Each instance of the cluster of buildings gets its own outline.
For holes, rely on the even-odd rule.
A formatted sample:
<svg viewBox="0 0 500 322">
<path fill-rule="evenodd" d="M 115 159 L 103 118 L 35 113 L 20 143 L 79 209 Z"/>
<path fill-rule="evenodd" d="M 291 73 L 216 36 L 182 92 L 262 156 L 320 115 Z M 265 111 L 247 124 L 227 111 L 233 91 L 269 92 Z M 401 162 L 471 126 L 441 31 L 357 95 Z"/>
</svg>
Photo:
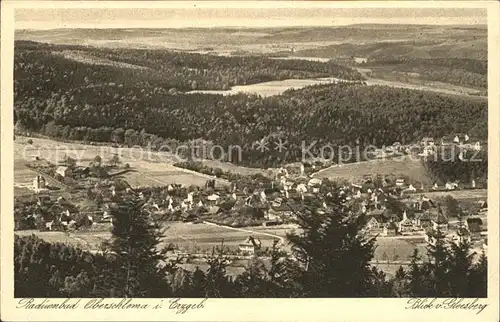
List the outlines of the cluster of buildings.
<svg viewBox="0 0 500 322">
<path fill-rule="evenodd" d="M 395 142 L 392 146 L 387 146 L 382 148 L 376 149 L 372 152 L 372 158 L 377 159 L 388 158 L 406 154 L 416 154 L 421 157 L 427 157 L 436 154 L 438 148 L 456 147 L 462 154 L 466 151 L 480 151 L 485 143 L 479 140 L 473 140 L 466 134 L 455 134 L 457 135 L 445 136 L 436 141 L 431 137 L 423 137 L 418 145 L 404 145 L 399 142 Z"/>
<path fill-rule="evenodd" d="M 36 196 L 34 203 L 33 201 L 21 203 L 16 203 L 14 207 L 23 213 L 23 220 L 25 223 L 30 222 L 29 228 L 37 228 L 41 230 L 46 230 L 50 231 L 55 230 L 62 230 L 75 229 L 77 224 L 77 215 L 87 216 L 88 223 L 93 223 L 93 216 L 81 214 L 78 210 L 76 206 L 61 196 L 57 196 L 46 194 L 40 194 Z M 15 229 L 20 229 L 20 220 L 15 220 Z"/>
<path fill-rule="evenodd" d="M 39 195 L 37 204 L 55 215 L 45 222 L 46 230 L 67 229 L 75 226 L 77 213 L 86 216 L 86 222 L 91 225 L 100 222 L 106 223 L 111 222 L 110 210 L 113 206 L 113 197 L 123 194 L 134 194 L 144 201 L 144 206 L 154 215 L 164 215 L 177 214 L 184 222 L 200 222 L 202 217 L 207 221 L 220 214 L 235 214 L 240 217 L 248 216 L 264 225 L 271 225 L 294 222 L 300 212 L 304 210 L 305 200 L 317 200 L 320 205 L 318 211 L 326 212 L 330 209 L 324 199 L 325 186 L 329 182 L 306 175 L 303 163 L 293 167 L 276 169 L 273 179 L 258 181 L 235 181 L 228 187 L 215 187 L 215 180 L 210 180 L 205 187 L 189 188 L 174 184 L 161 188 L 147 188 L 135 190 L 124 181 L 104 179 L 100 180 L 88 189 L 89 198 L 99 199 L 99 210 L 92 213 L 79 212 L 74 206 L 69 207 L 68 202 L 63 199 L 52 200 L 53 197 Z M 357 212 L 365 214 L 367 219 L 365 230 L 371 235 L 386 236 L 417 235 L 425 238 L 427 242 L 432 243 L 438 230 L 446 233 L 455 241 L 464 238 L 472 239 L 485 234 L 485 220 L 476 216 L 461 221 L 460 226 L 446 215 L 441 207 L 425 196 L 423 183 L 415 186 L 403 178 L 383 179 L 376 186 L 372 177 L 368 175 L 362 183 L 345 184 L 339 188 L 346 201 L 352 203 Z M 61 177 L 71 177 L 88 173 L 89 168 L 59 166 L 54 172 Z M 260 248 L 260 240 L 251 236 L 239 246 L 242 253 L 252 253 Z M 46 180 L 41 176 L 36 176 L 33 181 L 33 190 L 41 194 L 46 186 Z M 442 188 L 436 184 L 429 190 L 457 190 L 458 182 L 447 182 Z M 434 144 L 430 137 L 422 141 L 422 146 L 430 146 Z M 33 218 L 37 220 L 40 214 L 32 213 Z M 396 143 L 398 149 L 403 147 Z"/>
</svg>

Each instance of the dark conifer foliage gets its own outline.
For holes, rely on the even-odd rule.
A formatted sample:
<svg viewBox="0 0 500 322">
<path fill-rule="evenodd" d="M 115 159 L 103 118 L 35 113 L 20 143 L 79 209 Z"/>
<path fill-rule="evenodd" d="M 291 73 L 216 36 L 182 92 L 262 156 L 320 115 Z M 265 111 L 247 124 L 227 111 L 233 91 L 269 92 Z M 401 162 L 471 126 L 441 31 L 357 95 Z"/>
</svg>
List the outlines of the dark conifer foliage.
<svg viewBox="0 0 500 322">
<path fill-rule="evenodd" d="M 111 213 L 112 219 L 112 238 L 105 245 L 105 249 L 111 253 L 116 270 L 109 282 L 110 288 L 115 290 L 115 295 L 119 297 L 154 297 L 165 296 L 169 294 L 168 285 L 166 281 L 167 271 L 166 265 L 163 261 L 165 257 L 160 249 L 161 238 L 163 234 L 158 223 L 154 223 L 149 213 L 144 210 L 142 201 L 131 199 L 123 199 L 118 203 L 117 207 L 112 209 Z"/>
<path fill-rule="evenodd" d="M 367 239 L 361 231 L 366 221 L 363 217 L 354 213 L 343 196 L 337 191 L 325 200 L 331 209 L 322 211 L 313 205 L 309 206 L 305 213 L 298 214 L 300 227 L 304 230 L 302 234 L 292 234 L 288 236 L 293 248 L 294 255 L 301 264 L 303 268 L 299 278 L 306 297 L 352 297 L 369 296 L 374 272 L 369 264 L 373 257 L 374 247 L 374 239 Z"/>
</svg>

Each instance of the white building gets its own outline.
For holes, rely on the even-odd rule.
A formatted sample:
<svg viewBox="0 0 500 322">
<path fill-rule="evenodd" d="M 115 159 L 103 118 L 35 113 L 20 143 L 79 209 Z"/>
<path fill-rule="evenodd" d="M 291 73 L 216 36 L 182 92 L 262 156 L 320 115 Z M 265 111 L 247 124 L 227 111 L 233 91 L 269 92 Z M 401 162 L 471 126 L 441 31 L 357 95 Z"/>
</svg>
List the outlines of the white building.
<svg viewBox="0 0 500 322">
<path fill-rule="evenodd" d="M 46 182 L 43 176 L 38 175 L 34 178 L 33 183 L 33 190 L 37 193 L 42 192 L 40 191 L 46 190 L 45 185 L 46 187 Z"/>
</svg>

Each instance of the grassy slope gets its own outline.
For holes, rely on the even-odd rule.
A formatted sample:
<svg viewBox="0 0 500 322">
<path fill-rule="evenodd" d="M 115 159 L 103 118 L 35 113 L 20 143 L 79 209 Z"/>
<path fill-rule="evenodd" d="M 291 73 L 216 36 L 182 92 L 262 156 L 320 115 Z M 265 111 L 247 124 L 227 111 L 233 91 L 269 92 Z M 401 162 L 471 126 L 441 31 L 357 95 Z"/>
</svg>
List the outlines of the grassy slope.
<svg viewBox="0 0 500 322">
<path fill-rule="evenodd" d="M 412 182 L 421 182 L 425 185 L 431 185 L 434 181 L 420 161 L 415 160 L 405 159 L 404 161 L 396 160 L 376 160 L 350 164 L 346 164 L 340 167 L 334 166 L 321 171 L 315 174 L 314 177 L 320 178 L 324 178 L 353 181 L 352 182 L 362 181 L 365 175 L 373 175 L 375 174 L 401 176 L 408 176 Z"/>
</svg>

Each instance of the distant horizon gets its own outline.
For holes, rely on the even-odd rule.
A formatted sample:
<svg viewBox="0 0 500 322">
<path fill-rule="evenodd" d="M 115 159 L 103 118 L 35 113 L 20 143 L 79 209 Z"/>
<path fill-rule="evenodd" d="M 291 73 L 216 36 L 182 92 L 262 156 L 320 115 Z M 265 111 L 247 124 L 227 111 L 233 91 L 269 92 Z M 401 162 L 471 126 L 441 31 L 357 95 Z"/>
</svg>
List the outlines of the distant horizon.
<svg viewBox="0 0 500 322">
<path fill-rule="evenodd" d="M 357 23 L 341 25 L 292 25 L 270 26 L 217 26 L 195 27 L 163 27 L 141 26 L 131 28 L 127 27 L 98 26 L 96 27 L 58 27 L 42 29 L 28 28 L 16 28 L 15 31 L 41 31 L 74 30 L 91 30 L 95 29 L 108 30 L 134 30 L 138 29 L 145 30 L 149 29 L 152 30 L 177 30 L 182 29 L 186 30 L 209 29 L 245 29 L 249 30 L 254 29 L 311 29 L 334 28 L 340 28 L 362 26 L 389 26 L 393 27 L 404 26 L 410 26 L 414 27 L 421 26 L 428 26 L 437 27 L 441 26 L 446 27 L 456 27 L 481 28 L 488 28 L 488 23 L 480 23 L 472 25 L 470 24 L 448 24 L 444 25 L 438 24 L 408 23 L 377 23 L 371 22 L 369 23 Z"/>
<path fill-rule="evenodd" d="M 315 7 L 293 8 L 284 6 L 291 3 L 284 0 L 282 8 L 268 8 L 264 7 L 248 8 L 239 8 L 235 7 L 219 8 L 190 7 L 180 8 L 67 8 L 15 9 L 15 30 L 90 29 L 170 29 L 193 28 L 248 28 L 259 29 L 263 28 L 314 27 L 332 27 L 364 24 L 405 25 L 487 25 L 487 9 L 473 8 L 353 8 Z"/>
</svg>

